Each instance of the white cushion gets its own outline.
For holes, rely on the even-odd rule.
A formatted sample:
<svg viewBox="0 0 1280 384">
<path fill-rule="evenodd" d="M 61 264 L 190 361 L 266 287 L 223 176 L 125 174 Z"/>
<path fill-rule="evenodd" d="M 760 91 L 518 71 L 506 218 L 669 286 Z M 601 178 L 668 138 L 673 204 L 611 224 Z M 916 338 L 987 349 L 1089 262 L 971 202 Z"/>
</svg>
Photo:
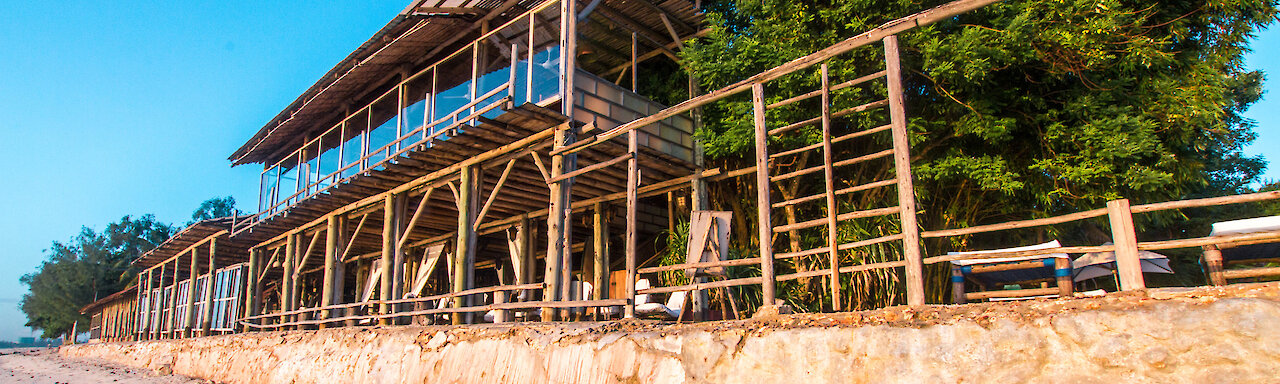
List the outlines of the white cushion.
<svg viewBox="0 0 1280 384">
<path fill-rule="evenodd" d="M 1280 230 L 1280 216 L 1269 216 L 1263 217 L 1222 222 L 1212 224 L 1212 230 L 1209 236 L 1219 236 L 1235 234 L 1240 234 Z"/>
</svg>

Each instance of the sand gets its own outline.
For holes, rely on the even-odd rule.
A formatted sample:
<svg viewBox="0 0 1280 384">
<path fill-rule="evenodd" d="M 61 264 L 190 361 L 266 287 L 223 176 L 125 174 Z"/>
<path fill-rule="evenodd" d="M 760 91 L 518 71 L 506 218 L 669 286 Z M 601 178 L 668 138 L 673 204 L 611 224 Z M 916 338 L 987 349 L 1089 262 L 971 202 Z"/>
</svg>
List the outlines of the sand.
<svg viewBox="0 0 1280 384">
<path fill-rule="evenodd" d="M 156 376 L 151 371 L 130 368 L 94 359 L 73 359 L 59 356 L 56 349 L 42 348 L 22 348 L 18 349 L 0 349 L 0 383 L 40 383 L 44 384 L 59 383 L 156 383 L 171 384 L 204 383 L 208 382 L 175 375 Z"/>
</svg>

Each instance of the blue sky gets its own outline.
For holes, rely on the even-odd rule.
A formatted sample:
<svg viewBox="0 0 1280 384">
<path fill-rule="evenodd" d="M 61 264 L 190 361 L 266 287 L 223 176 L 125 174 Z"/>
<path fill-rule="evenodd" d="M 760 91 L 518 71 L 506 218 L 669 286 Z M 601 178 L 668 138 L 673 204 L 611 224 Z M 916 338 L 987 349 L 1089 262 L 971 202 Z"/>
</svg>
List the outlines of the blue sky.
<svg viewBox="0 0 1280 384">
<path fill-rule="evenodd" d="M 0 2 L 0 13 L 7 17 L 0 27 L 0 151 L 6 186 L 0 190 L 0 247 L 0 341 L 31 335 L 16 302 L 27 289 L 17 279 L 35 270 L 52 240 L 66 240 L 86 224 L 98 230 L 124 215 L 152 213 L 164 222 L 183 223 L 200 202 L 210 197 L 234 195 L 243 209 L 256 209 L 257 169 L 251 166 L 230 168 L 225 158 L 261 126 L 404 7 L 408 0 L 372 2 L 300 1 L 242 2 L 74 2 L 70 1 Z M 1248 152 L 1280 159 L 1280 95 L 1253 106 L 1248 115 L 1259 122 L 1259 139 Z M 1280 33 L 1266 32 L 1253 44 L 1257 51 L 1249 57 L 1249 67 L 1280 75 L 1280 56 L 1266 49 L 1280 46 Z M 1280 180 L 1280 171 L 1268 170 L 1268 177 Z"/>
</svg>

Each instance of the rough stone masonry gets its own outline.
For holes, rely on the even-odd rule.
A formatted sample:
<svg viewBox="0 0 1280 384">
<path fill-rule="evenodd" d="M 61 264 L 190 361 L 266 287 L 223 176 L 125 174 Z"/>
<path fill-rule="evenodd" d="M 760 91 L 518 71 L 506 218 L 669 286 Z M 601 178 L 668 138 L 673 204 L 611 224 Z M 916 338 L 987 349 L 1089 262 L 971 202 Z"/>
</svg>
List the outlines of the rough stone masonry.
<svg viewBox="0 0 1280 384">
<path fill-rule="evenodd" d="M 67 346 L 59 351 L 63 356 L 95 358 L 221 382 L 242 383 L 782 383 L 988 382 L 1101 383 L 1129 382 L 1190 383 L 1276 382 L 1280 375 L 1280 283 L 1185 289 L 1155 289 L 1096 297 L 945 306 L 901 307 L 852 313 L 783 315 L 751 320 L 682 324 L 634 321 L 599 323 L 533 323 L 451 327 L 360 327 L 306 331 L 260 332 L 190 339 Z"/>
</svg>

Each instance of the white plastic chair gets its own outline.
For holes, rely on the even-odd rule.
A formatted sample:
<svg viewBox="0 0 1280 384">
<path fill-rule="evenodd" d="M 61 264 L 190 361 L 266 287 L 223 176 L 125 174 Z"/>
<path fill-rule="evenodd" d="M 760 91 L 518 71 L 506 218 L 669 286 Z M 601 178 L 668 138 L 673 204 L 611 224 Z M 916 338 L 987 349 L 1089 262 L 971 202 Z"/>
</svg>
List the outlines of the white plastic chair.
<svg viewBox="0 0 1280 384">
<path fill-rule="evenodd" d="M 649 302 L 650 298 L 648 294 L 636 294 L 636 302 L 635 311 L 637 315 L 648 316 L 661 316 L 670 319 L 678 319 L 684 306 L 688 291 L 678 291 L 670 294 L 666 304 Z M 646 279 L 637 280 L 636 288 L 637 290 L 650 288 L 650 282 Z"/>
</svg>

